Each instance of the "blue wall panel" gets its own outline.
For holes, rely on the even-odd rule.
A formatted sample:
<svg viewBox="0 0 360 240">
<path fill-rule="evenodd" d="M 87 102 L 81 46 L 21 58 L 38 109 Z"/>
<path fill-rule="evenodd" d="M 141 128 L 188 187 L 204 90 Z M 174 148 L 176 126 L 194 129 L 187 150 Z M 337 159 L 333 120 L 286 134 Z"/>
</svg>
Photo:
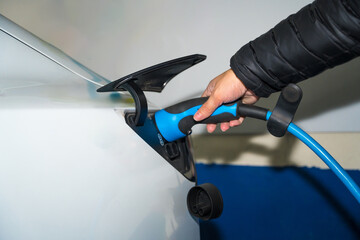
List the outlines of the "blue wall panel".
<svg viewBox="0 0 360 240">
<path fill-rule="evenodd" d="M 198 184 L 209 182 L 215 184 L 221 192 L 224 199 L 224 211 L 220 218 L 206 222 L 201 222 L 201 233 L 202 239 L 320 239 L 360 239 L 360 206 L 336 176 L 329 170 L 314 168 L 298 167 L 261 167 L 197 164 Z M 360 170 L 347 171 L 359 185 L 360 182 Z"/>
</svg>

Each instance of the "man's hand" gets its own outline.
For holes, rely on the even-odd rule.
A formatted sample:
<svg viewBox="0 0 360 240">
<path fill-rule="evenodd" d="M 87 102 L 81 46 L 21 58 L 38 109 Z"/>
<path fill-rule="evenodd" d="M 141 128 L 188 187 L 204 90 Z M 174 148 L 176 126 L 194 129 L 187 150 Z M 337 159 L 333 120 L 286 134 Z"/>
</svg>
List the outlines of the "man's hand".
<svg viewBox="0 0 360 240">
<path fill-rule="evenodd" d="M 250 90 L 246 88 L 244 84 L 237 77 L 231 69 L 230 69 L 213 79 L 208 85 L 206 89 L 202 95 L 202 97 L 210 97 L 197 112 L 194 116 L 194 120 L 200 121 L 210 116 L 218 107 L 224 103 L 232 102 L 242 97 L 242 103 L 247 104 L 252 104 L 256 102 L 259 98 Z M 227 131 L 231 127 L 238 126 L 243 122 L 244 118 L 242 116 L 240 119 L 227 122 L 221 123 L 221 131 Z M 208 124 L 207 127 L 208 132 L 211 133 L 215 130 L 217 124 Z"/>
</svg>

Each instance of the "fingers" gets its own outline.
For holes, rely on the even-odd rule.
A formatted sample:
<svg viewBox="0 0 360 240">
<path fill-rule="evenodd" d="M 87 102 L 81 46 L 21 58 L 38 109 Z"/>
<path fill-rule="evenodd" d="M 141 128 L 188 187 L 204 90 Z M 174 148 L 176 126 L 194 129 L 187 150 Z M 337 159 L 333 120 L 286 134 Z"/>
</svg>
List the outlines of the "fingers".
<svg viewBox="0 0 360 240">
<path fill-rule="evenodd" d="M 244 117 L 240 117 L 240 119 L 231 121 L 229 122 L 221 123 L 220 126 L 221 131 L 225 132 L 226 131 L 230 129 L 231 127 L 235 127 L 241 125 L 245 119 Z M 209 133 L 213 133 L 215 130 L 217 125 L 215 124 L 207 124 L 207 130 Z"/>
<path fill-rule="evenodd" d="M 230 127 L 234 127 L 238 126 L 242 124 L 245 118 L 243 117 L 241 117 L 237 120 L 230 121 Z"/>
<path fill-rule="evenodd" d="M 221 131 L 225 132 L 226 131 L 230 128 L 230 123 L 226 122 L 225 123 L 221 123 L 220 126 Z M 217 125 L 215 124 L 207 124 L 207 129 L 208 133 L 213 133 L 215 130 Z"/>
<path fill-rule="evenodd" d="M 216 128 L 217 125 L 215 124 L 207 124 L 207 131 L 210 133 L 214 132 Z"/>
<path fill-rule="evenodd" d="M 201 106 L 194 116 L 194 120 L 196 121 L 200 121 L 203 120 L 211 115 L 223 102 L 219 99 L 218 99 L 213 95 L 211 95 L 207 101 Z"/>
<path fill-rule="evenodd" d="M 235 127 L 241 125 L 243 122 L 245 118 L 243 117 L 239 117 L 241 118 L 237 120 L 233 120 L 229 122 L 221 123 L 220 128 L 223 132 L 224 132 L 231 128 L 231 127 Z"/>
<path fill-rule="evenodd" d="M 225 123 L 221 123 L 220 126 L 221 131 L 225 132 L 226 131 L 229 129 L 230 129 L 230 123 L 228 122 L 223 122 Z"/>
</svg>

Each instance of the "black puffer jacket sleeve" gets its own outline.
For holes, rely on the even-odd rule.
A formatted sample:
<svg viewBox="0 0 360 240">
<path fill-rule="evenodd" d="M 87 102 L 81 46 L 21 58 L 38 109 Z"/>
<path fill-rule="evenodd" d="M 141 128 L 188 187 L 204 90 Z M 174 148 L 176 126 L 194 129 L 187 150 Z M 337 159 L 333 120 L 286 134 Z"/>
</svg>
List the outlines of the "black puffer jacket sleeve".
<svg viewBox="0 0 360 240">
<path fill-rule="evenodd" d="M 299 82 L 315 75 L 325 70 L 350 60 L 360 55 L 360 0 L 318 0 L 308 5 L 295 14 L 290 16 L 278 24 L 272 29 L 244 46 L 231 58 L 230 65 L 237 76 L 241 81 L 259 97 L 267 97 L 272 93 L 280 90 L 288 84 Z"/>
</svg>

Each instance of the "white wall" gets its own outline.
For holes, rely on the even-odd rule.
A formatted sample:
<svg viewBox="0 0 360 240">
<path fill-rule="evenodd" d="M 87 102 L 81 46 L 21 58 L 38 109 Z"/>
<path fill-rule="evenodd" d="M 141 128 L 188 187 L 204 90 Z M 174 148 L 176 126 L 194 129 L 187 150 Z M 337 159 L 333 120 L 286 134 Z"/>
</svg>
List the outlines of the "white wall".
<svg viewBox="0 0 360 240">
<path fill-rule="evenodd" d="M 150 93 L 147 98 L 161 107 L 192 97 L 199 96 L 211 79 L 229 67 L 229 59 L 241 46 L 268 30 L 281 20 L 312 1 L 309 0 L 288 1 L 284 0 L 224 1 L 206 0 L 192 1 L 169 1 L 165 0 L 149 1 L 87 1 L 83 0 L 79 1 L 11 0 L 0 0 L 0 13 L 4 15 L 42 38 L 60 48 L 73 57 L 100 74 L 114 80 L 127 74 L 163 61 L 199 52 L 208 56 L 207 60 L 192 69 L 186 71 L 169 83 L 162 94 Z M 301 84 L 304 91 L 304 97 L 296 118 L 302 127 L 311 131 L 360 131 L 360 126 L 357 119 L 360 115 L 360 107 L 358 90 L 360 86 L 360 75 L 359 60 L 355 60 L 340 67 L 329 71 Z M 263 132 L 265 128 L 263 123 L 249 121 L 241 128 L 236 128 L 231 132 Z M 259 103 L 272 109 L 276 101 L 277 95 Z M 194 132 L 199 132 L 201 128 L 197 127 Z"/>
<path fill-rule="evenodd" d="M 247 166 L 268 166 L 285 167 L 289 166 L 306 167 L 312 167 L 328 169 L 324 162 L 305 145 L 295 137 L 289 134 L 286 135 L 282 138 L 276 138 L 269 134 L 252 134 L 230 135 L 221 134 L 223 135 L 198 135 L 193 138 L 195 158 L 197 162 L 210 164 L 214 163 L 219 164 Z M 360 170 L 360 163 L 359 159 L 360 151 L 359 147 L 360 137 L 360 133 L 312 133 L 311 136 L 330 152 L 333 157 L 340 163 L 342 168 Z"/>
</svg>

